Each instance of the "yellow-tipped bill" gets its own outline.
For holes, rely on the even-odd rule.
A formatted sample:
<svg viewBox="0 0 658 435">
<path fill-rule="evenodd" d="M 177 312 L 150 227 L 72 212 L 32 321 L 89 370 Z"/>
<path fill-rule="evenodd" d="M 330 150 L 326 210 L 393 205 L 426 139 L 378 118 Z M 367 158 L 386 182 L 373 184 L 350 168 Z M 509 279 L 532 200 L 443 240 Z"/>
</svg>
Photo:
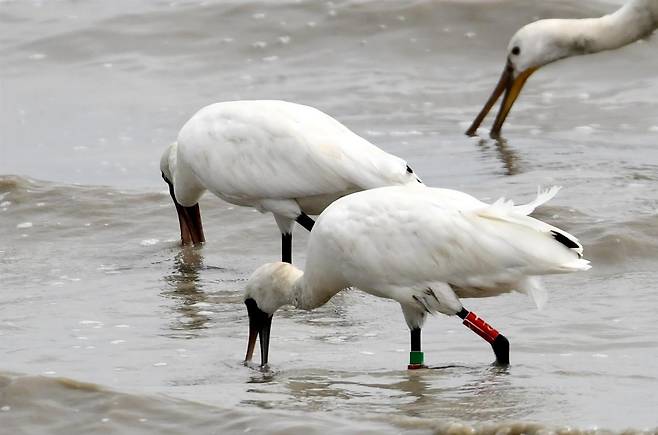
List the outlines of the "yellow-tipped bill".
<svg viewBox="0 0 658 435">
<path fill-rule="evenodd" d="M 514 69 L 511 63 L 508 61 L 494 90 L 482 109 L 466 132 L 467 135 L 472 136 L 474 135 L 484 119 L 500 96 L 505 91 L 504 97 L 490 133 L 491 137 L 498 137 L 503 124 L 515 101 L 518 97 L 525 83 L 529 77 L 537 68 L 529 68 L 520 73 L 515 79 L 514 76 Z"/>
</svg>

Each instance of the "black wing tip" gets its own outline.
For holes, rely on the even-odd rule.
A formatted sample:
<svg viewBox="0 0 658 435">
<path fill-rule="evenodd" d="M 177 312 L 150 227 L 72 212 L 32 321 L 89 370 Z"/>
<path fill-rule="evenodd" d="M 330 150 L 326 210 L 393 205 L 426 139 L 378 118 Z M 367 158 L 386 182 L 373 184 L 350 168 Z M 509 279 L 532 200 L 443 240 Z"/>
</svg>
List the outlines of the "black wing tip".
<svg viewBox="0 0 658 435">
<path fill-rule="evenodd" d="M 582 246 L 573 240 L 561 233 L 551 230 L 551 234 L 554 239 L 565 246 L 570 249 L 574 249 L 578 250 L 582 249 Z"/>
<path fill-rule="evenodd" d="M 406 172 L 409 174 L 415 175 L 415 174 L 412 168 L 407 164 L 406 167 Z M 422 184 L 422 182 L 418 176 L 416 174 L 416 178 L 417 182 Z"/>
</svg>

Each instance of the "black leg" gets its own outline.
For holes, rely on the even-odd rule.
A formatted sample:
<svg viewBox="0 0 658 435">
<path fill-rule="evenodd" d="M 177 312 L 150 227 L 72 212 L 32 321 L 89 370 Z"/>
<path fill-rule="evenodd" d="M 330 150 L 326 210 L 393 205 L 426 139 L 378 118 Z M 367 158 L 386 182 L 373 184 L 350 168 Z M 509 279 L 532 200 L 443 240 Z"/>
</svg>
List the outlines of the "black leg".
<svg viewBox="0 0 658 435">
<path fill-rule="evenodd" d="M 306 214 L 303 212 L 296 218 L 296 222 L 303 226 L 306 230 L 311 231 L 314 225 L 315 221 Z"/>
<path fill-rule="evenodd" d="M 463 308 L 457 315 L 463 320 L 463 324 L 474 332 L 486 341 L 490 343 L 496 357 L 496 363 L 500 365 L 509 365 L 509 342 L 505 336 L 501 334 L 482 319 L 477 316 L 474 312 L 470 312 Z"/>
<path fill-rule="evenodd" d="M 292 264 L 292 233 L 282 233 L 282 262 L 284 262 Z"/>
<path fill-rule="evenodd" d="M 421 351 L 421 329 L 419 328 L 415 328 L 410 331 L 411 341 L 411 351 Z"/>
<path fill-rule="evenodd" d="M 410 330 L 411 345 L 410 360 L 408 367 L 408 369 L 414 369 L 425 368 L 424 361 L 424 355 L 421 349 L 421 328 L 415 328 Z"/>
</svg>

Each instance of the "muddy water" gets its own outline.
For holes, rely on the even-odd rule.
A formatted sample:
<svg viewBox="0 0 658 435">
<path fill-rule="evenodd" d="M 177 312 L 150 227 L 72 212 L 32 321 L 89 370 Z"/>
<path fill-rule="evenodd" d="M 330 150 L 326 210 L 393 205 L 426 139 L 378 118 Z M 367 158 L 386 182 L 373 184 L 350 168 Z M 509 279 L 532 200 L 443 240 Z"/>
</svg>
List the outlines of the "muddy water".
<svg viewBox="0 0 658 435">
<path fill-rule="evenodd" d="M 545 68 L 532 77 L 506 125 L 504 142 L 462 135 L 490 91 L 502 67 L 507 40 L 517 27 L 537 17 L 600 16 L 620 4 L 593 1 L 379 2 L 122 2 L 0 2 L 0 423 L 12 433 L 224 433 L 235 432 L 324 433 L 465 432 L 654 429 L 658 424 L 658 328 L 655 323 L 658 252 L 658 87 L 655 37 L 614 52 L 567 60 Z M 398 305 L 354 291 L 345 292 L 314 313 L 283 310 L 274 317 L 270 372 L 263 373 L 241 366 L 248 326 L 241 296 L 246 278 L 258 265 L 279 257 L 279 236 L 271 218 L 206 197 L 201 202 L 208 242 L 201 250 L 179 248 L 176 217 L 157 168 L 159 155 L 186 119 L 201 106 L 216 100 L 278 98 L 310 104 L 330 113 L 379 146 L 406 158 L 427 184 L 462 189 L 488 201 L 503 195 L 520 200 L 532 198 L 537 185 L 560 184 L 565 189 L 537 215 L 579 236 L 594 267 L 589 273 L 545 279 L 551 298 L 542 312 L 521 294 L 465 302 L 511 338 L 512 366 L 503 370 L 491 367 L 491 349 L 453 318 L 432 317 L 424 329 L 426 360 L 442 369 L 407 372 L 408 333 Z M 303 265 L 306 235 L 296 231 L 295 262 Z"/>
</svg>

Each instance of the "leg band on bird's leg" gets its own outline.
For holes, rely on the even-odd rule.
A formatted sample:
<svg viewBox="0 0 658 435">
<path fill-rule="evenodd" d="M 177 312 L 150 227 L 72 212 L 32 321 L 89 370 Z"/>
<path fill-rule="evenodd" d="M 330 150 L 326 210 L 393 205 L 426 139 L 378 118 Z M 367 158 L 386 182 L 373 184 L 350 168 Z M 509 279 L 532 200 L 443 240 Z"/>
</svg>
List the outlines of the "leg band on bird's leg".
<svg viewBox="0 0 658 435">
<path fill-rule="evenodd" d="M 425 368 L 424 361 L 424 354 L 421 350 L 421 328 L 415 328 L 410 331 L 411 335 L 411 350 L 410 352 L 408 369 L 416 369 Z"/>
<path fill-rule="evenodd" d="M 457 315 L 463 319 L 463 324 L 485 340 L 490 343 L 496 356 L 496 361 L 498 364 L 505 365 L 509 364 L 509 342 L 504 335 L 501 334 L 495 329 L 482 319 L 478 317 L 475 313 L 468 311 L 462 308 L 462 309 Z"/>
<path fill-rule="evenodd" d="M 465 325 L 489 343 L 493 343 L 500 333 L 492 327 L 482 319 L 477 316 L 474 312 L 469 312 L 463 320 L 463 324 Z"/>
</svg>

